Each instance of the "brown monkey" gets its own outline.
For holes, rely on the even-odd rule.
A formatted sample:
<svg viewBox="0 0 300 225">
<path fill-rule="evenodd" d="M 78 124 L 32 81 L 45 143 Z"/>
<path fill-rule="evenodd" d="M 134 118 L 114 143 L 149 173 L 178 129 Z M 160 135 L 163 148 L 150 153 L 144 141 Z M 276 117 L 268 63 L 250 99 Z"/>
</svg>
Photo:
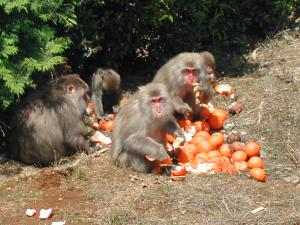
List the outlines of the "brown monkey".
<svg viewBox="0 0 300 225">
<path fill-rule="evenodd" d="M 212 53 L 211 53 L 207 51 L 202 51 L 204 52 L 200 52 L 200 54 L 204 59 L 205 63 L 207 66 L 207 72 L 210 78 L 211 83 L 214 84 L 215 84 L 217 79 L 216 77 L 216 73 L 215 58 Z"/>
<path fill-rule="evenodd" d="M 105 111 L 107 112 L 111 112 L 113 111 L 113 107 L 117 107 L 118 108 L 122 96 L 121 93 L 120 83 L 121 81 L 120 76 L 118 73 L 111 69 L 104 69 L 98 68 L 96 72 L 93 74 L 92 81 L 92 101 L 94 104 L 96 113 L 99 118 L 103 116 Z"/>
<path fill-rule="evenodd" d="M 87 106 L 87 93 L 89 89 L 88 85 L 76 75 L 71 75 L 63 76 L 51 82 L 48 86 L 36 91 L 29 96 L 24 103 L 15 113 L 12 122 L 10 138 L 11 149 L 14 157 L 26 164 L 36 164 L 44 166 L 48 165 L 63 156 L 67 156 L 72 154 L 79 150 L 90 152 L 94 151 L 89 146 L 84 136 L 85 130 L 82 120 L 82 116 Z"/>
<path fill-rule="evenodd" d="M 187 52 L 185 53 L 181 53 L 171 59 L 159 69 L 154 78 L 152 82 L 157 83 L 162 83 L 166 85 L 169 93 L 172 99 L 176 112 L 183 114 L 192 114 L 193 118 L 199 117 L 200 106 L 196 103 L 196 99 L 195 94 L 193 90 L 195 82 L 197 84 L 197 88 L 201 93 L 201 102 L 206 103 L 210 100 L 214 93 L 214 90 L 211 84 L 210 79 L 207 73 L 207 66 L 205 62 L 205 59 L 202 54 L 198 53 Z"/>
<path fill-rule="evenodd" d="M 172 103 L 165 85 L 151 83 L 147 85 L 140 87 L 138 91 L 130 98 L 127 104 L 122 107 L 116 117 L 114 130 L 113 130 L 111 154 L 114 163 L 119 166 L 127 166 L 138 172 L 150 172 L 155 166 L 159 165 L 159 160 L 167 159 L 168 155 L 166 148 L 166 133 L 169 133 L 179 137 L 184 141 L 184 135 L 173 115 L 174 110 Z M 145 156 L 155 159 L 154 161 L 149 161 Z"/>
</svg>

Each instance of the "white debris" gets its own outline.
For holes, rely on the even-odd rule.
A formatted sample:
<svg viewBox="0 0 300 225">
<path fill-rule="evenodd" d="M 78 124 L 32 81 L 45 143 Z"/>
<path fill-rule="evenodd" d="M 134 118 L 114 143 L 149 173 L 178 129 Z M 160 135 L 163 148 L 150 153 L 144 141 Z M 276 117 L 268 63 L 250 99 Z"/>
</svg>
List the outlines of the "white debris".
<svg viewBox="0 0 300 225">
<path fill-rule="evenodd" d="M 196 168 L 193 168 L 191 165 L 187 164 L 186 163 L 186 168 L 188 172 L 195 173 L 210 173 L 214 172 L 212 170 L 214 166 L 214 164 L 212 163 L 201 163 L 197 164 Z"/>
<path fill-rule="evenodd" d="M 251 213 L 253 213 L 254 214 L 266 209 L 267 208 L 265 208 L 261 206 L 262 207 L 259 207 L 251 211 Z"/>
<path fill-rule="evenodd" d="M 39 218 L 42 219 L 47 219 L 51 216 L 53 212 L 52 208 L 48 208 L 50 209 L 41 209 L 39 213 Z"/>
<path fill-rule="evenodd" d="M 112 140 L 111 142 L 111 138 L 107 137 L 102 133 L 100 131 L 96 131 L 94 135 L 91 138 L 92 141 L 95 142 L 99 142 L 103 144 L 107 145 L 111 144 Z"/>
<path fill-rule="evenodd" d="M 30 208 L 26 210 L 26 214 L 28 217 L 32 217 L 33 216 L 36 214 L 36 210 L 32 208 Z"/>
<path fill-rule="evenodd" d="M 58 221 L 56 222 L 52 222 L 51 225 L 65 225 L 65 221 Z"/>
</svg>

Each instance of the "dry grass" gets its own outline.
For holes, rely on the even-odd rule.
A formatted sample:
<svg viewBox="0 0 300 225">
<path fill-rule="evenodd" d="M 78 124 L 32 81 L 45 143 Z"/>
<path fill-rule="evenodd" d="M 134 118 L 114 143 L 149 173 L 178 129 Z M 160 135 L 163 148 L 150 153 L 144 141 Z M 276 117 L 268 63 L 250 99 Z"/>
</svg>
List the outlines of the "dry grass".
<svg viewBox="0 0 300 225">
<path fill-rule="evenodd" d="M 133 224 L 176 224 L 180 225 L 195 224 L 300 224 L 300 191 L 299 176 L 300 148 L 299 144 L 300 130 L 300 72 L 295 71 L 300 65 L 300 39 L 290 33 L 282 33 L 276 38 L 259 45 L 256 51 L 248 55 L 248 62 L 258 65 L 257 70 L 250 72 L 245 72 L 244 76 L 232 78 L 235 74 L 229 74 L 224 80 L 234 85 L 239 95 L 238 102 L 243 105 L 244 111 L 240 114 L 231 118 L 235 125 L 235 131 L 245 131 L 244 141 L 255 140 L 262 144 L 262 155 L 268 175 L 267 181 L 263 183 L 256 182 L 244 174 L 232 175 L 219 174 L 215 175 L 189 175 L 185 181 L 179 182 L 171 182 L 167 176 L 159 176 L 152 174 L 140 174 L 124 169 L 116 168 L 111 164 L 108 153 L 96 158 L 82 154 L 77 156 L 68 163 L 73 166 L 69 174 L 60 175 L 57 171 L 57 167 L 46 169 L 50 172 L 31 167 L 27 167 L 11 162 L 0 166 L 1 179 L 0 184 L 0 224 L 19 224 L 24 221 L 28 224 L 50 224 L 50 221 L 42 222 L 35 219 L 29 220 L 23 216 L 25 207 L 55 206 L 57 210 L 51 221 L 59 219 L 67 220 L 67 224 L 110 224 L 114 225 Z M 218 106 L 227 107 L 232 100 L 218 97 L 213 102 Z M 250 211 L 262 206 L 264 209 L 256 213 Z M 56 199 L 63 195 L 64 201 L 60 202 Z M 52 173 L 55 179 L 51 178 Z"/>
</svg>

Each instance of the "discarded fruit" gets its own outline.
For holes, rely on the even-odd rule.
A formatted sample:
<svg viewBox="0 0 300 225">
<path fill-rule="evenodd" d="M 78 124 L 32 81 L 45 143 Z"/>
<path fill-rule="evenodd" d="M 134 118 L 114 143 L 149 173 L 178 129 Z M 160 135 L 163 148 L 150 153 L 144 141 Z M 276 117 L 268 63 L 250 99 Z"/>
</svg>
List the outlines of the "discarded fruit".
<svg viewBox="0 0 300 225">
<path fill-rule="evenodd" d="M 229 148 L 234 151 L 244 151 L 246 146 L 244 143 L 240 142 L 233 142 L 233 143 L 229 145 Z"/>
<path fill-rule="evenodd" d="M 212 134 L 210 138 L 208 140 L 212 145 L 215 149 L 216 149 L 221 146 L 224 142 L 224 137 L 222 133 L 214 133 L 216 134 Z"/>
<path fill-rule="evenodd" d="M 234 165 L 238 170 L 243 171 L 247 169 L 248 169 L 248 165 L 246 161 L 243 161 L 239 162 L 235 162 L 233 163 Z"/>
<path fill-rule="evenodd" d="M 186 170 L 185 166 L 183 165 L 178 165 L 174 166 L 171 170 L 171 174 L 174 176 L 181 176 L 185 175 L 187 171 Z"/>
<path fill-rule="evenodd" d="M 259 181 L 264 182 L 266 177 L 266 173 L 264 169 L 260 168 L 254 168 L 250 170 L 250 177 L 251 177 Z"/>
<path fill-rule="evenodd" d="M 226 139 L 228 143 L 239 142 L 241 141 L 241 136 L 239 134 L 232 132 L 231 132 L 227 135 L 227 139 Z"/>
<path fill-rule="evenodd" d="M 229 148 L 229 144 L 225 143 L 221 145 L 219 149 L 221 155 L 226 157 L 231 158 L 233 151 Z"/>
<path fill-rule="evenodd" d="M 232 157 L 233 162 L 237 162 L 246 161 L 247 159 L 247 154 L 243 151 L 237 151 L 233 153 L 231 159 Z"/>
<path fill-rule="evenodd" d="M 227 96 L 228 95 L 232 92 L 233 87 L 231 85 L 227 84 L 219 84 L 215 86 L 215 89 L 218 94 Z"/>
<path fill-rule="evenodd" d="M 204 120 L 208 119 L 211 113 L 211 112 L 208 107 L 204 106 L 203 105 L 200 109 L 200 114 L 201 120 Z"/>
<path fill-rule="evenodd" d="M 210 127 L 209 123 L 208 123 L 204 121 L 196 121 L 192 123 L 192 126 L 195 126 L 197 132 L 198 131 L 204 131 L 208 132 L 210 131 Z"/>
<path fill-rule="evenodd" d="M 248 168 L 252 169 L 253 168 L 263 168 L 263 160 L 261 158 L 257 156 L 254 156 L 250 158 L 247 163 L 248 164 Z"/>
<path fill-rule="evenodd" d="M 177 158 L 180 163 L 186 163 L 192 161 L 194 159 L 194 155 L 192 153 L 181 149 L 181 150 L 178 156 L 177 157 Z"/>
<path fill-rule="evenodd" d="M 198 148 L 198 152 L 203 152 L 207 153 L 213 150 L 214 148 L 211 143 L 205 140 L 204 140 L 200 142 L 195 146 Z"/>
<path fill-rule="evenodd" d="M 236 102 L 235 102 L 231 104 L 228 109 L 230 113 L 234 115 L 234 114 L 238 114 L 243 111 L 241 104 L 240 104 Z"/>
<path fill-rule="evenodd" d="M 216 129 L 220 129 L 222 128 L 224 123 L 228 118 L 228 114 L 225 110 L 221 109 L 215 109 L 211 114 L 209 118 L 208 117 L 208 122 L 211 128 Z"/>
<path fill-rule="evenodd" d="M 245 147 L 245 151 L 248 156 L 248 157 L 259 156 L 260 154 L 260 145 L 255 142 L 251 142 L 247 143 Z"/>
</svg>

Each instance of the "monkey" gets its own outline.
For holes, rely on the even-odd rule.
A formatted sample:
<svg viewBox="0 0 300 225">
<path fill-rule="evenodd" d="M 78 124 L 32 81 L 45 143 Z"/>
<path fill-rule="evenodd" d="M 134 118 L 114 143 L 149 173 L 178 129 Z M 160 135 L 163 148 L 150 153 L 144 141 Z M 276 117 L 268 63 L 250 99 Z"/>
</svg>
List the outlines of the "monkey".
<svg viewBox="0 0 300 225">
<path fill-rule="evenodd" d="M 176 112 L 180 114 L 187 115 L 191 115 L 194 121 L 199 116 L 200 108 L 199 104 L 196 104 L 196 98 L 195 94 L 193 90 L 196 83 L 198 89 L 201 93 L 201 103 L 207 104 L 214 94 L 214 90 L 209 77 L 207 73 L 207 66 L 205 60 L 205 56 L 202 54 L 194 52 L 185 52 L 179 54 L 172 58 L 161 67 L 157 72 L 154 77 L 152 81 L 154 83 L 161 83 L 165 84 L 170 95 Z"/>
<path fill-rule="evenodd" d="M 95 150 L 89 146 L 85 136 L 86 130 L 82 121 L 82 117 L 87 105 L 87 92 L 90 90 L 87 84 L 75 74 L 69 74 L 58 78 L 30 94 L 15 112 L 12 118 L 10 137 L 10 144 L 12 152 L 12 157 L 26 164 L 35 164 L 39 166 L 47 166 L 64 156 L 68 156 L 80 150 L 91 153 Z"/>
<path fill-rule="evenodd" d="M 131 96 L 127 104 L 122 107 L 116 116 L 114 129 L 112 135 L 112 146 L 110 153 L 113 163 L 118 166 L 124 167 L 128 167 L 138 172 L 146 173 L 150 172 L 155 167 L 159 165 L 159 161 L 167 158 L 168 154 L 166 148 L 166 132 L 180 138 L 184 143 L 185 137 L 173 114 L 174 110 L 171 99 L 168 93 L 167 87 L 163 84 L 148 83 L 147 85 L 139 87 L 138 91 Z M 153 159 L 153 161 L 148 160 L 145 156 L 147 156 Z"/>
<path fill-rule="evenodd" d="M 207 51 L 202 51 L 204 52 L 200 52 L 200 54 L 204 59 L 205 63 L 207 66 L 207 72 L 210 78 L 210 83 L 211 81 L 212 85 L 216 85 L 215 84 L 217 80 L 216 73 L 216 67 L 215 58 L 213 54 L 211 52 Z"/>
<path fill-rule="evenodd" d="M 98 68 L 96 72 L 92 75 L 92 95 L 91 99 L 94 104 L 96 113 L 98 118 L 102 118 L 105 112 L 114 112 L 118 110 L 122 96 L 121 91 L 120 85 L 121 81 L 120 76 L 117 72 L 112 69 L 106 69 Z"/>
</svg>

